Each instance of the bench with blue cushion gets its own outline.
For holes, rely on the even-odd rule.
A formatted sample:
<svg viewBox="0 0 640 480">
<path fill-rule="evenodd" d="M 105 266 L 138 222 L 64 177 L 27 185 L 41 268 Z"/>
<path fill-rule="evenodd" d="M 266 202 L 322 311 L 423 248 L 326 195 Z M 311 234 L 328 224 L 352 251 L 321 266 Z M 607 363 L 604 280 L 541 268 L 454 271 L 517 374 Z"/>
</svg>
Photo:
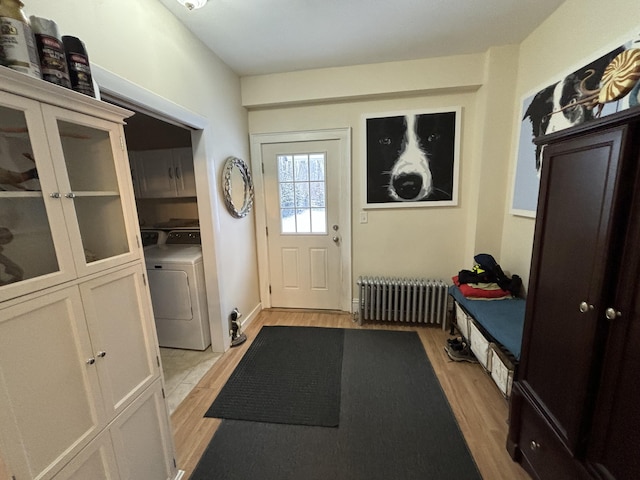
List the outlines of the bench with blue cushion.
<svg viewBox="0 0 640 480">
<path fill-rule="evenodd" d="M 498 344 L 513 355 L 516 360 L 520 360 L 526 301 L 521 298 L 515 298 L 496 300 L 479 300 L 466 298 L 457 286 L 451 285 L 448 292 L 458 303 L 492 338 Z"/>
</svg>

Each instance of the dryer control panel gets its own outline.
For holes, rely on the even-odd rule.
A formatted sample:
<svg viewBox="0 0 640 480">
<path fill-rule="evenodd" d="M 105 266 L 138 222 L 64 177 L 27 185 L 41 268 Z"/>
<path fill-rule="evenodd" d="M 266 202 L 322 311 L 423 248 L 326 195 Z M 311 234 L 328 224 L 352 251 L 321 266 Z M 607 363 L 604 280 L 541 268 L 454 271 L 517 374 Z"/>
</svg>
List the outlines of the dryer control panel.
<svg viewBox="0 0 640 480">
<path fill-rule="evenodd" d="M 167 244 L 195 244 L 200 245 L 201 243 L 200 230 L 173 230 L 169 232 L 169 233 L 165 242 Z"/>
</svg>

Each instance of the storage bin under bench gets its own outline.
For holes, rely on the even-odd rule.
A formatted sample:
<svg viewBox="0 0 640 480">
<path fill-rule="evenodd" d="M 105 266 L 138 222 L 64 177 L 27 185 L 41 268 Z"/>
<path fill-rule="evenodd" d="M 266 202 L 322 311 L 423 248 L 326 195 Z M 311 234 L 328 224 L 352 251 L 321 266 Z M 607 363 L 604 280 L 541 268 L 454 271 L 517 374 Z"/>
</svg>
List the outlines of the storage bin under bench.
<svg viewBox="0 0 640 480">
<path fill-rule="evenodd" d="M 520 298 L 496 300 L 481 300 L 469 299 L 463 295 L 457 286 L 453 285 L 449 287 L 449 293 L 455 301 L 455 323 L 460 333 L 466 340 L 475 356 L 481 364 L 490 374 L 501 391 L 506 397 L 510 396 L 513 374 L 520 357 L 525 311 L 525 300 Z"/>
</svg>

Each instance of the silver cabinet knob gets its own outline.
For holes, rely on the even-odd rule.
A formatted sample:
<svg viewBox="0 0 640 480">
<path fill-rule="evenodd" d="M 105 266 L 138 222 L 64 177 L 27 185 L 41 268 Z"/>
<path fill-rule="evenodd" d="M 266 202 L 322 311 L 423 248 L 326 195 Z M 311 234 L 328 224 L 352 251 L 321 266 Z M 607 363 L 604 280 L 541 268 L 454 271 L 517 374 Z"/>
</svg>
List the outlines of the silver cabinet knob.
<svg viewBox="0 0 640 480">
<path fill-rule="evenodd" d="M 99 351 L 97 354 L 98 357 L 103 358 L 106 356 L 106 351 Z"/>
<path fill-rule="evenodd" d="M 622 316 L 621 312 L 616 310 L 615 309 L 610 307 L 606 309 L 605 314 L 606 318 L 609 320 L 613 320 Z"/>
<path fill-rule="evenodd" d="M 96 361 L 94 357 L 90 358 L 85 362 L 89 365 L 93 365 L 95 362 Z"/>
<path fill-rule="evenodd" d="M 339 238 L 338 236 L 334 236 L 333 238 L 332 236 L 332 239 L 336 244 L 339 243 Z"/>
<path fill-rule="evenodd" d="M 71 199 L 75 198 L 76 196 L 76 194 L 72 192 L 68 192 L 70 193 L 65 194 L 65 197 Z"/>
<path fill-rule="evenodd" d="M 532 440 L 530 444 L 530 448 L 532 451 L 536 451 L 537 450 L 541 447 L 539 443 L 533 440 Z"/>
<path fill-rule="evenodd" d="M 581 313 L 585 313 L 589 311 L 594 310 L 594 305 L 590 304 L 586 303 L 588 302 L 582 301 L 579 306 L 579 310 Z"/>
<path fill-rule="evenodd" d="M 52 198 L 57 198 L 55 199 L 61 198 L 61 194 L 58 192 L 54 192 L 50 194 L 51 199 Z"/>
</svg>

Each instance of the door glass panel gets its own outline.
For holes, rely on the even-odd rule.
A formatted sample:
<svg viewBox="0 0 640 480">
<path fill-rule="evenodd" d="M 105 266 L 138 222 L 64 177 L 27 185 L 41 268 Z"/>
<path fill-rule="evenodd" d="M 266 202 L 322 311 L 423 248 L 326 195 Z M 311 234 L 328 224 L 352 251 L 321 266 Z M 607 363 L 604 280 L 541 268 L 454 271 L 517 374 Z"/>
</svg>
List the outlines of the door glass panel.
<svg viewBox="0 0 640 480">
<path fill-rule="evenodd" d="M 318 181 L 325 182 L 325 158 L 324 154 L 315 154 L 310 155 L 309 159 L 310 181 Z"/>
<path fill-rule="evenodd" d="M 0 285 L 18 282 L 59 271 L 59 267 L 44 201 L 36 168 L 38 159 L 34 158 L 28 129 L 24 112 L 0 106 Z"/>
<path fill-rule="evenodd" d="M 295 155 L 294 158 L 294 173 L 295 181 L 304 181 L 308 180 L 309 176 L 308 161 L 308 155 Z"/>
<path fill-rule="evenodd" d="M 58 120 L 58 124 L 64 156 L 75 207 L 86 260 L 89 263 L 129 252 L 123 209 L 120 193 L 109 131 Z"/>
<path fill-rule="evenodd" d="M 326 174 L 325 170 L 326 160 L 325 154 L 304 154 L 292 156 L 282 155 L 277 156 L 278 167 L 279 197 L 281 225 L 281 233 L 312 234 L 327 234 L 326 203 Z"/>
<path fill-rule="evenodd" d="M 293 156 L 283 156 L 278 156 L 278 177 L 280 182 L 289 182 L 293 181 Z"/>
</svg>

